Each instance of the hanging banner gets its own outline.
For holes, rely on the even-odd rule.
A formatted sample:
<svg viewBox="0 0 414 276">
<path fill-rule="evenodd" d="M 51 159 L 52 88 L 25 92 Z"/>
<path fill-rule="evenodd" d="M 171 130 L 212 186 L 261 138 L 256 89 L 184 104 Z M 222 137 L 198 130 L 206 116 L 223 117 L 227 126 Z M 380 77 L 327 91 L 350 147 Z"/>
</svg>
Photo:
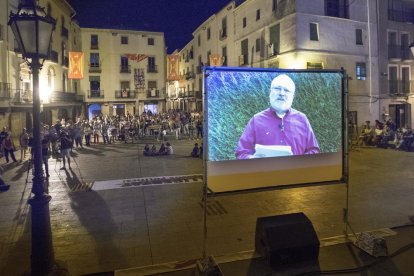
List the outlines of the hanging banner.
<svg viewBox="0 0 414 276">
<path fill-rule="evenodd" d="M 148 56 L 144 54 L 124 54 L 124 56 L 128 58 L 130 60 L 134 61 L 139 62 L 147 58 Z"/>
<path fill-rule="evenodd" d="M 221 66 L 223 62 L 222 57 L 221 55 L 217 54 L 211 54 L 210 57 L 210 66 Z"/>
<path fill-rule="evenodd" d="M 180 80 L 180 77 L 178 73 L 179 71 L 178 63 L 179 59 L 179 55 L 171 55 L 169 56 L 168 57 L 168 75 L 167 80 L 170 81 L 175 81 Z"/>
<path fill-rule="evenodd" d="M 146 89 L 145 88 L 145 80 L 144 69 L 142 68 L 135 68 L 134 71 L 134 81 L 135 89 L 140 90 Z"/>
<path fill-rule="evenodd" d="M 83 72 L 84 56 L 82 52 L 69 52 L 69 68 L 68 79 L 83 79 Z"/>
</svg>

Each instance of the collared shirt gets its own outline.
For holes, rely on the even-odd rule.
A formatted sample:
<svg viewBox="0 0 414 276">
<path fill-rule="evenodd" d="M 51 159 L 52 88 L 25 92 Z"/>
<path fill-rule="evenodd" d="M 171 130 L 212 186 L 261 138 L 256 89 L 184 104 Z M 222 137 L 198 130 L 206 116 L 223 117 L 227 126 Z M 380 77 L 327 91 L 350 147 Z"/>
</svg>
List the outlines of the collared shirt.
<svg viewBox="0 0 414 276">
<path fill-rule="evenodd" d="M 283 118 L 278 117 L 274 111 L 270 108 L 256 114 L 251 118 L 239 140 L 236 150 L 236 155 L 237 159 L 251 159 L 255 152 L 255 144 L 268 145 L 275 145 L 290 146 L 292 151 L 293 155 L 298 155 L 319 153 L 319 148 L 318 143 L 306 115 L 292 108 L 289 110 Z"/>
</svg>

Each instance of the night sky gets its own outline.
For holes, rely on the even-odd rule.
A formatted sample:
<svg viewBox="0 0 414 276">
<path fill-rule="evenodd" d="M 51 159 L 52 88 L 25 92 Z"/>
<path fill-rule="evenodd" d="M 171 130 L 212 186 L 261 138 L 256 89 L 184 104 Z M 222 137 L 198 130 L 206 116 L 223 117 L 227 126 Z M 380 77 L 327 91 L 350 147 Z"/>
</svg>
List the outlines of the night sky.
<svg viewBox="0 0 414 276">
<path fill-rule="evenodd" d="M 180 49 L 186 45 L 192 38 L 192 32 L 202 23 L 212 15 L 222 9 L 231 0 L 67 0 L 77 12 L 76 18 L 81 27 L 127 29 L 149 31 L 164 32 L 166 41 L 167 52 L 171 53 L 176 49 Z"/>
</svg>

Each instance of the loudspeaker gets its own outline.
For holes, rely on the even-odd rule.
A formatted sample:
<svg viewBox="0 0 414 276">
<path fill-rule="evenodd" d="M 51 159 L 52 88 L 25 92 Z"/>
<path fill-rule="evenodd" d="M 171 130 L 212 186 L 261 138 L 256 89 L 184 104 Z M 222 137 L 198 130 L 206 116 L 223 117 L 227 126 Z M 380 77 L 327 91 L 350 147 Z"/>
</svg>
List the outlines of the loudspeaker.
<svg viewBox="0 0 414 276">
<path fill-rule="evenodd" d="M 319 255 L 319 249 L 320 243 L 312 224 L 305 214 L 301 213 L 293 213 L 291 214 L 280 215 L 265 217 L 261 217 L 257 219 L 256 226 L 255 245 L 256 251 L 264 257 L 269 265 L 273 266 L 296 263 L 296 262 L 313 261 L 317 260 Z"/>
</svg>

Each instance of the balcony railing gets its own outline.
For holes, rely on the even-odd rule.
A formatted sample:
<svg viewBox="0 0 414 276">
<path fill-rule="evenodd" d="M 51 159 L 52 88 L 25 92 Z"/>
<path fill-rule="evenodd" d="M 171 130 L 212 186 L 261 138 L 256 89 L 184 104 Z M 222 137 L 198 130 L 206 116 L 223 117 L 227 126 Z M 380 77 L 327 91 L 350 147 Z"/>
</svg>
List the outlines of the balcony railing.
<svg viewBox="0 0 414 276">
<path fill-rule="evenodd" d="M 157 65 L 148 65 L 147 68 L 147 73 L 156 73 L 158 72 L 157 67 Z"/>
<path fill-rule="evenodd" d="M 62 59 L 62 65 L 66 67 L 70 66 L 69 65 L 69 58 L 66 56 L 65 55 Z"/>
<path fill-rule="evenodd" d="M 33 94 L 31 90 L 16 89 L 12 89 L 14 90 L 11 90 L 12 96 L 13 94 L 12 101 L 15 103 L 31 103 L 33 100 Z"/>
<path fill-rule="evenodd" d="M 159 98 L 161 95 L 160 90 L 156 89 L 148 89 L 146 92 L 147 99 L 148 98 Z"/>
<path fill-rule="evenodd" d="M 76 94 L 72 92 L 54 91 L 50 94 L 49 101 L 50 103 L 65 102 L 82 102 L 83 100 L 83 98 Z"/>
<path fill-rule="evenodd" d="M 100 64 L 89 64 L 89 72 L 92 73 L 101 73 L 102 69 L 101 71 L 101 67 Z"/>
<path fill-rule="evenodd" d="M 103 90 L 97 89 L 99 90 L 88 90 L 88 98 L 104 98 L 104 90 Z"/>
<path fill-rule="evenodd" d="M 11 90 L 10 89 L 10 83 L 6 83 L 0 82 L 0 99 L 9 99 L 10 97 Z"/>
<path fill-rule="evenodd" d="M 92 44 L 90 45 L 90 49 L 95 50 L 99 49 L 99 44 L 95 43 L 97 44 Z"/>
<path fill-rule="evenodd" d="M 67 40 L 69 32 L 68 29 L 62 26 L 61 31 L 61 36 L 66 38 Z"/>
<path fill-rule="evenodd" d="M 49 60 L 55 63 L 58 63 L 58 52 L 52 50 L 49 55 Z"/>
<path fill-rule="evenodd" d="M 131 73 L 131 66 L 129 65 L 121 65 L 120 68 L 120 73 Z"/>
<path fill-rule="evenodd" d="M 399 45 L 395 45 L 389 44 L 388 47 L 388 58 L 391 59 L 401 59 L 401 46 Z"/>
<path fill-rule="evenodd" d="M 227 30 L 228 29 L 224 28 L 220 30 L 219 35 L 219 39 L 222 40 L 226 39 L 227 37 Z"/>
<path fill-rule="evenodd" d="M 136 91 L 127 90 L 123 89 L 124 90 L 115 90 L 115 98 L 120 98 L 135 99 L 136 97 Z"/>
<path fill-rule="evenodd" d="M 194 72 L 187 72 L 185 75 L 185 79 L 188 80 L 195 78 L 195 76 Z"/>
<path fill-rule="evenodd" d="M 414 81 L 390 80 L 389 79 L 388 84 L 389 94 L 393 96 L 407 96 L 413 94 L 414 94 Z"/>
</svg>

